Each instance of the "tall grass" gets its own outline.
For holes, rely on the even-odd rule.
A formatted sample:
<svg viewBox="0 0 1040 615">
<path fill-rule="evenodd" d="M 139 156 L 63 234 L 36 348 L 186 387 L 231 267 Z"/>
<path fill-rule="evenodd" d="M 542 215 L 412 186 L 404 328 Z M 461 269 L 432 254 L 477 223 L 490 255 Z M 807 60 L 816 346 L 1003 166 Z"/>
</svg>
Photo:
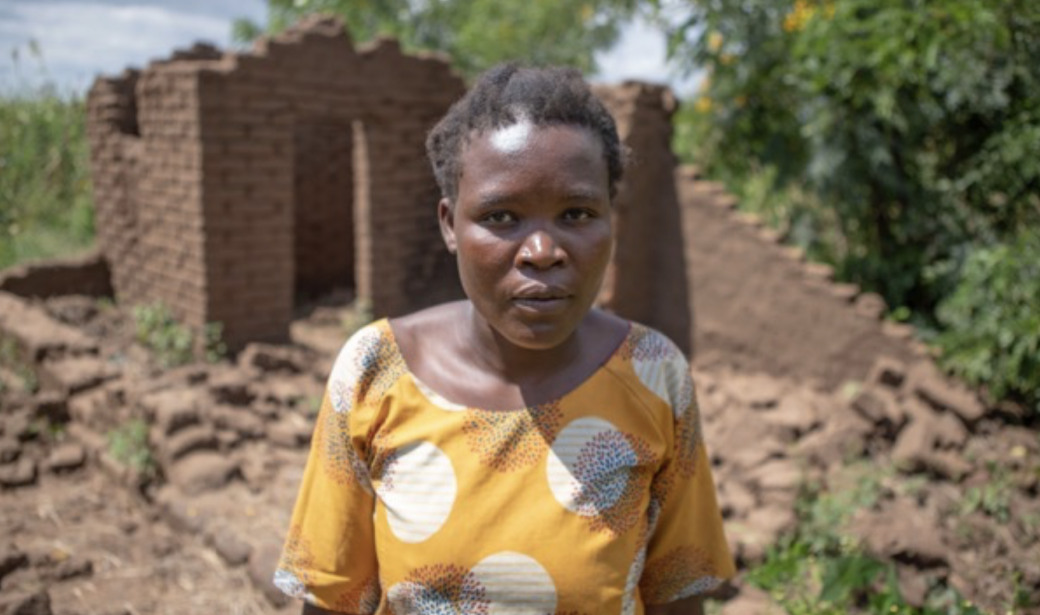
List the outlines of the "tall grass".
<svg viewBox="0 0 1040 615">
<path fill-rule="evenodd" d="M 88 146 L 85 133 L 85 105 L 82 96 L 60 96 L 46 89 L 0 94 L 0 269 L 27 260 L 77 253 L 88 247 L 93 241 L 94 229 L 92 196 L 88 160 Z"/>
</svg>

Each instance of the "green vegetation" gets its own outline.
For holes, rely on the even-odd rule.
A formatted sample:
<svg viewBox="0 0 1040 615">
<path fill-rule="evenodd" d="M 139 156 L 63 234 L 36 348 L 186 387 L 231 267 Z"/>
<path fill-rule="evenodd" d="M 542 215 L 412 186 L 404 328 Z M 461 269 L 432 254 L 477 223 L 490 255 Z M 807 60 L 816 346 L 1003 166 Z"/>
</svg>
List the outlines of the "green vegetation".
<svg viewBox="0 0 1040 615">
<path fill-rule="evenodd" d="M 85 136 L 85 111 L 83 98 L 58 96 L 52 90 L 42 90 L 0 94 L 0 233 L 0 269 L 25 260 L 76 253 L 90 246 L 94 229 L 88 146 Z M 39 50 L 30 44 L 30 52 L 38 57 Z"/>
<path fill-rule="evenodd" d="M 177 321 L 167 307 L 161 303 L 133 307 L 133 316 L 135 324 L 135 339 L 154 353 L 160 364 L 167 368 L 187 364 L 193 360 L 194 335 L 190 329 Z"/>
<path fill-rule="evenodd" d="M 43 439 L 51 444 L 63 441 L 67 437 L 66 424 L 61 422 L 53 421 L 45 417 L 38 417 L 32 421 L 29 427 L 29 431 L 37 437 Z"/>
<path fill-rule="evenodd" d="M 209 363 L 217 363 L 227 357 L 227 347 L 223 340 L 223 323 L 217 322 L 210 322 L 205 325 L 203 332 L 203 347 L 205 359 Z"/>
<path fill-rule="evenodd" d="M 153 304 L 134 306 L 133 311 L 136 340 L 154 353 L 162 367 L 173 367 L 189 363 L 195 358 L 196 334 L 188 327 L 178 322 L 168 307 L 158 302 Z M 209 362 L 218 362 L 226 356 L 227 349 L 222 340 L 222 323 L 208 323 L 203 332 L 201 343 L 205 359 Z"/>
<path fill-rule="evenodd" d="M 1010 521 L 1011 511 L 1010 506 L 1012 493 L 1014 489 L 1013 479 L 1009 469 L 992 461 L 987 466 L 992 478 L 983 485 L 968 488 L 961 503 L 961 515 L 968 515 L 979 510 L 1004 524 Z"/>
<path fill-rule="evenodd" d="M 770 550 L 762 564 L 748 571 L 746 580 L 767 592 L 792 615 L 835 615 L 851 613 L 874 613 L 880 615 L 938 615 L 942 614 L 981 615 L 980 611 L 949 590 L 937 589 L 930 594 L 924 609 L 909 606 L 900 593 L 894 564 L 881 562 L 866 554 L 859 542 L 850 535 L 847 528 L 856 511 L 872 507 L 883 490 L 881 482 L 892 474 L 865 464 L 854 464 L 844 470 L 849 488 L 830 491 L 811 486 L 806 488 L 798 501 L 799 527 Z"/>
<path fill-rule="evenodd" d="M 966 259 L 962 280 L 953 293 L 938 305 L 937 315 L 944 328 L 937 340 L 944 350 L 946 365 L 970 383 L 987 385 L 993 397 L 1020 396 L 1040 413 L 1040 229 L 1024 229 L 1011 242 L 976 250 Z"/>
<path fill-rule="evenodd" d="M 1027 0 L 748 0 L 737 4 L 712 0 L 566 0 L 559 2 L 444 0 L 416 3 L 403 0 L 268 0 L 268 32 L 277 32 L 310 12 L 341 14 L 359 42 L 384 34 L 399 37 L 407 49 L 444 51 L 467 77 L 501 60 L 515 59 L 534 64 L 565 63 L 592 70 L 594 54 L 615 42 L 622 22 L 639 12 L 668 14 L 659 21 L 670 33 L 672 58 L 680 65 L 709 73 L 704 92 L 677 115 L 676 150 L 737 193 L 744 208 L 757 212 L 815 259 L 834 264 L 839 277 L 885 296 L 893 318 L 912 322 L 939 349 L 946 368 L 986 390 L 995 399 L 1010 399 L 1040 411 L 1040 274 L 1040 73 L 1040 4 Z M 93 223 L 83 100 L 42 90 L 0 94 L 0 269 L 23 260 L 77 252 L 92 243 Z M 257 24 L 238 20 L 235 37 L 244 42 L 263 33 Z M 163 342 L 177 355 L 180 341 L 173 334 Z M 30 43 L 27 56 L 40 60 L 40 50 Z"/>
<path fill-rule="evenodd" d="M 108 432 L 108 452 L 114 460 L 132 469 L 147 479 L 154 477 L 157 467 L 149 442 L 149 430 L 147 422 L 141 419 L 131 419 L 121 424 Z"/>
<path fill-rule="evenodd" d="M 700 163 L 711 177 L 725 181 L 746 203 L 816 259 L 833 263 L 840 278 L 884 295 L 895 316 L 909 320 L 942 349 L 946 367 L 987 388 L 996 398 L 1011 398 L 1036 407 L 1040 403 L 1036 265 L 1040 260 L 1040 243 L 1034 236 L 1040 221 L 1040 69 L 1040 5 L 1024 0 L 955 0 L 939 3 L 916 0 L 750 0 L 739 3 L 685 0 L 688 19 L 672 30 L 672 54 L 691 68 L 707 69 L 709 76 L 701 96 L 680 114 L 676 145 L 685 158 Z"/>
<path fill-rule="evenodd" d="M 0 336 L 0 368 L 8 370 L 20 380 L 22 390 L 30 394 L 35 394 L 39 389 L 39 382 L 35 371 L 32 366 L 23 359 L 19 350 L 18 344 L 15 340 L 5 336 Z M 8 384 L 5 380 L 0 379 L 0 393 L 2 393 Z"/>
<path fill-rule="evenodd" d="M 283 30 L 303 16 L 316 13 L 327 13 L 342 16 L 357 43 L 383 35 L 394 36 L 409 50 L 431 50 L 445 53 L 452 59 L 453 68 L 470 77 L 504 60 L 519 60 L 535 65 L 558 64 L 573 65 L 589 73 L 594 67 L 593 52 L 609 48 L 617 38 L 621 22 L 633 13 L 638 4 L 637 0 L 559 0 L 552 2 L 535 2 L 492 0 L 433 0 L 425 2 L 410 2 L 405 0 L 268 0 L 268 33 L 275 33 Z M 264 33 L 260 25 L 241 19 L 235 23 L 234 33 L 237 40 L 247 42 Z"/>
</svg>

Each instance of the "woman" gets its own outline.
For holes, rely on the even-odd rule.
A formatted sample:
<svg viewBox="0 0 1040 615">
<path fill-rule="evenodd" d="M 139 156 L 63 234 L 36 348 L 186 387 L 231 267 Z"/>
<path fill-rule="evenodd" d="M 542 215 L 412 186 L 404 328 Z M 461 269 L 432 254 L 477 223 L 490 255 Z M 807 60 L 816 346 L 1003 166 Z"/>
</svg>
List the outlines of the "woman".
<svg viewBox="0 0 1040 615">
<path fill-rule="evenodd" d="M 701 614 L 700 596 L 733 574 L 700 430 L 689 367 L 675 345 L 655 331 L 592 308 L 610 258 L 612 240 L 611 203 L 623 170 L 621 147 L 613 121 L 576 71 L 505 66 L 487 72 L 434 129 L 426 144 L 442 194 L 437 210 L 446 247 L 457 256 L 461 281 L 468 299 L 366 327 L 347 342 L 333 369 L 276 583 L 283 591 L 306 600 L 305 613 L 618 613 Z"/>
</svg>

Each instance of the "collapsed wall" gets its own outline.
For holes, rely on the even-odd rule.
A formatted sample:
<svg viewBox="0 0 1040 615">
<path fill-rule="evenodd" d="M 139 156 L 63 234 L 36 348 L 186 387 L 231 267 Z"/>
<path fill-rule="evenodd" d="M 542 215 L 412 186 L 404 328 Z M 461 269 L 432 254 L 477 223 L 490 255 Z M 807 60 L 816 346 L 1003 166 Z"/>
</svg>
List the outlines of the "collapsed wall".
<svg viewBox="0 0 1040 615">
<path fill-rule="evenodd" d="M 95 83 L 88 100 L 99 244 L 110 266 L 116 297 L 127 303 L 163 302 L 192 327 L 218 320 L 232 349 L 251 341 L 284 341 L 297 299 L 351 285 L 377 316 L 396 315 L 461 295 L 455 265 L 442 246 L 434 210 L 439 195 L 424 154 L 425 133 L 464 91 L 463 83 L 440 58 L 405 55 L 389 40 L 356 51 L 340 21 L 317 16 L 243 54 L 225 54 L 207 45 L 176 53 L 170 60 Z M 910 331 L 879 323 L 879 298 L 825 280 L 827 272 L 795 262 L 768 234 L 729 211 L 734 201 L 713 184 L 684 176 L 677 194 L 670 143 L 675 102 L 667 88 L 630 83 L 595 89 L 616 119 L 623 142 L 634 154 L 615 203 L 616 249 L 599 302 L 607 308 L 664 331 L 687 352 L 696 346 L 702 362 L 714 356 L 778 375 L 808 377 L 830 386 L 844 379 L 862 378 L 879 355 L 905 360 L 914 352 L 898 338 Z"/>
<path fill-rule="evenodd" d="M 110 266 L 116 298 L 128 304 L 163 302 L 185 323 L 199 330 L 210 322 L 222 322 L 225 342 L 234 350 L 252 341 L 285 341 L 296 304 L 338 288 L 351 287 L 376 316 L 394 316 L 461 296 L 455 263 L 443 248 L 434 211 L 439 195 L 423 151 L 426 133 L 464 91 L 464 85 L 441 58 L 403 54 L 395 41 L 385 40 L 355 51 L 341 21 L 316 16 L 272 39 L 261 39 L 252 52 L 234 55 L 203 44 L 115 78 L 98 78 L 88 96 L 88 133 L 91 145 L 99 246 Z M 689 352 L 692 338 L 677 200 L 671 176 L 676 163 L 669 147 L 674 100 L 665 88 L 632 83 L 596 91 L 616 118 L 623 142 L 638 154 L 621 187 L 615 209 L 617 248 L 600 303 L 619 314 L 660 328 Z"/>
<path fill-rule="evenodd" d="M 457 273 L 449 257 L 441 248 L 434 208 L 439 196 L 424 156 L 425 132 L 464 91 L 464 85 L 441 58 L 403 54 L 396 42 L 385 40 L 356 51 L 340 21 L 317 16 L 272 39 L 262 39 L 251 53 L 224 54 L 204 45 L 116 78 L 99 79 L 88 94 L 88 133 L 91 141 L 99 242 L 112 269 L 114 289 L 119 299 L 130 303 L 161 301 L 196 329 L 211 321 L 223 322 L 225 340 L 234 348 L 256 340 L 285 341 L 296 298 L 352 285 L 378 315 L 399 314 L 458 295 Z"/>
</svg>

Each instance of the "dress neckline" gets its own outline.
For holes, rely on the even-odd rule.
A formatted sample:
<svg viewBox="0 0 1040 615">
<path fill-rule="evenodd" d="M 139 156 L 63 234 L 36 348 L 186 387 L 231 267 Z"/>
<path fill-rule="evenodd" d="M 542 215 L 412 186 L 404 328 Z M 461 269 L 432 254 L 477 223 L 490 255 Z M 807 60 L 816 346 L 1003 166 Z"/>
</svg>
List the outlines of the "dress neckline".
<svg viewBox="0 0 1040 615">
<path fill-rule="evenodd" d="M 626 332 L 619 342 L 594 370 L 568 390 L 554 398 L 541 403 L 517 408 L 495 409 L 482 408 L 450 400 L 436 391 L 420 379 L 412 370 L 405 359 L 404 355 L 399 346 L 389 318 L 384 318 L 381 323 L 387 332 L 394 351 L 399 357 L 405 373 L 412 381 L 422 394 L 432 403 L 441 409 L 453 411 L 474 410 L 486 412 L 505 413 L 515 413 L 557 404 L 576 393 L 597 377 L 618 356 L 630 341 L 636 330 L 635 323 L 626 319 Z"/>
</svg>

